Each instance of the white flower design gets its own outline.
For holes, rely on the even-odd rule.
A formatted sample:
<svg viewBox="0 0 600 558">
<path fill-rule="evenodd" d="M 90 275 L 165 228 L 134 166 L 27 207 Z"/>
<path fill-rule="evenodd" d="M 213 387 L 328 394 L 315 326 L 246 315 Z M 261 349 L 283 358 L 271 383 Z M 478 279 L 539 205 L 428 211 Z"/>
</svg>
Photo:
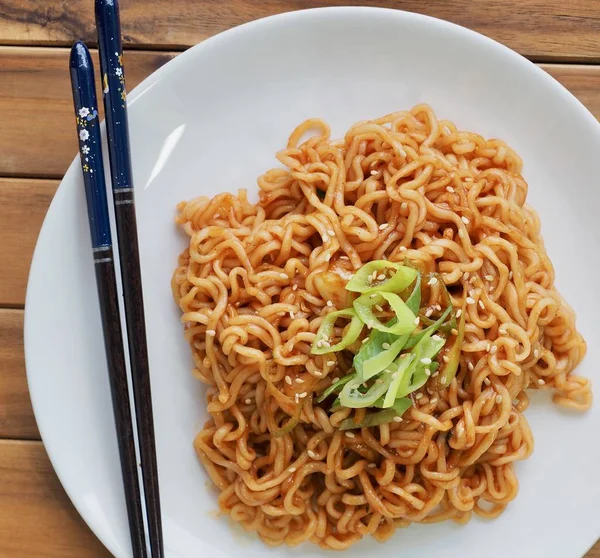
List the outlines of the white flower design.
<svg viewBox="0 0 600 558">
<path fill-rule="evenodd" d="M 115 69 L 115 73 L 118 77 L 122 76 L 122 68 L 119 67 Z"/>
<path fill-rule="evenodd" d="M 85 107 L 83 107 L 79 109 L 79 115 L 82 119 L 83 118 L 87 117 L 90 113 L 90 112 L 89 108 Z"/>
<path fill-rule="evenodd" d="M 88 145 L 84 145 L 82 148 L 82 152 L 87 155 L 90 151 L 90 149 Z"/>
<path fill-rule="evenodd" d="M 84 141 L 88 140 L 89 136 L 89 134 L 88 130 L 82 129 L 79 133 L 79 137 L 81 141 Z"/>
</svg>

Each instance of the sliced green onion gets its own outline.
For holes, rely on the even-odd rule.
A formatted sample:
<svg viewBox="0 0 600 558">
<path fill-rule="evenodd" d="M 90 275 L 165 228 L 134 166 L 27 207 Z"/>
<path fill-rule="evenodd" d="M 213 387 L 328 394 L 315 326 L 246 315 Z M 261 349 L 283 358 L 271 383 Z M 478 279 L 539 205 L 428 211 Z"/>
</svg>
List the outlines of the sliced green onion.
<svg viewBox="0 0 600 558">
<path fill-rule="evenodd" d="M 316 400 L 317 404 L 323 401 L 333 393 L 338 393 L 345 384 L 356 377 L 356 373 L 352 373 L 347 375 L 340 379 L 336 382 L 331 384 L 328 388 L 326 388 Z"/>
<path fill-rule="evenodd" d="M 341 405 L 350 408 L 363 408 L 373 406 L 376 401 L 387 392 L 392 378 L 390 373 L 384 373 L 369 387 L 366 392 L 362 393 L 359 389 L 363 382 L 359 377 L 355 378 L 344 385 L 339 397 Z"/>
<path fill-rule="evenodd" d="M 401 417 L 404 413 L 413 404 L 409 398 L 403 398 L 401 399 L 397 399 L 392 407 L 373 413 L 366 415 L 363 420 L 358 423 L 355 422 L 353 418 L 346 419 L 339 425 L 339 430 L 348 430 L 364 428 L 390 423 L 397 417 Z"/>
<path fill-rule="evenodd" d="M 465 318 L 466 312 L 463 308 L 458 328 L 458 334 L 453 345 L 447 354 L 449 361 L 444 368 L 443 372 L 440 379 L 442 386 L 447 388 L 451 383 L 457 372 L 460 361 L 460 357 L 465 334 Z"/>
<path fill-rule="evenodd" d="M 410 285 L 415 279 L 418 274 L 417 270 L 396 263 L 385 260 L 376 260 L 363 265 L 354 275 L 346 285 L 346 289 L 353 292 L 365 293 L 372 292 L 400 292 Z M 392 277 L 379 279 L 379 272 L 391 268 L 397 271 Z"/>
<path fill-rule="evenodd" d="M 332 312 L 326 316 L 320 326 L 312 345 L 311 350 L 311 354 L 324 354 L 343 350 L 357 340 L 363 328 L 363 323 L 354 310 L 350 309 L 344 309 L 338 311 Z M 333 334 L 335 322 L 340 317 L 350 318 L 351 320 L 349 327 L 341 339 L 337 344 L 331 345 L 331 339 Z"/>
<path fill-rule="evenodd" d="M 372 378 L 391 364 L 403 348 L 408 339 L 407 335 L 399 337 L 395 334 L 374 330 L 371 333 L 367 342 L 362 344 L 353 361 L 354 365 L 359 377 L 365 380 Z M 406 300 L 406 304 L 411 311 L 416 314 L 419 308 L 421 295 L 420 291 L 421 279 L 419 274 L 416 279 L 413 289 L 410 295 Z M 397 323 L 397 319 L 394 318 L 385 325 L 392 326 Z"/>
<path fill-rule="evenodd" d="M 423 330 L 411 336 L 406 343 L 405 348 L 409 349 L 416 346 L 425 336 L 429 336 L 439 329 L 441 325 L 449 314 L 453 313 L 453 309 L 450 305 L 439 318 L 429 326 Z"/>
<path fill-rule="evenodd" d="M 395 369 L 392 375 L 392 381 L 384 398 L 383 407 L 387 408 L 392 406 L 397 398 L 397 394 L 406 374 L 409 373 L 409 370 L 415 359 L 415 354 L 411 353 L 396 360 L 395 365 Z"/>
<path fill-rule="evenodd" d="M 415 356 L 411 364 L 404 374 L 395 395 L 397 398 L 404 397 L 423 386 L 427 382 L 429 375 L 425 372 L 428 368 L 431 372 L 431 367 L 433 360 L 437 355 L 445 343 L 445 339 L 438 336 L 433 336 L 430 331 L 429 334 L 423 337 L 414 348 L 411 354 Z M 429 361 L 428 365 L 422 360 Z"/>
<path fill-rule="evenodd" d="M 399 335 L 410 333 L 416 328 L 415 322 L 416 318 L 415 314 L 411 311 L 403 300 L 397 294 L 386 292 L 376 292 L 369 294 L 364 294 L 355 300 L 353 304 L 357 315 L 364 324 L 376 330 Z M 387 325 L 380 321 L 373 313 L 373 307 L 383 302 L 387 302 L 395 314 L 396 321 L 391 325 Z"/>
<path fill-rule="evenodd" d="M 365 381 L 375 376 L 388 367 L 398 355 L 408 340 L 408 335 L 398 336 L 392 334 L 376 331 L 372 338 L 361 348 L 362 356 L 360 351 L 355 358 L 354 365 L 360 377 Z M 385 343 L 387 349 L 382 348 Z M 364 359 L 361 363 L 360 355 Z"/>
</svg>

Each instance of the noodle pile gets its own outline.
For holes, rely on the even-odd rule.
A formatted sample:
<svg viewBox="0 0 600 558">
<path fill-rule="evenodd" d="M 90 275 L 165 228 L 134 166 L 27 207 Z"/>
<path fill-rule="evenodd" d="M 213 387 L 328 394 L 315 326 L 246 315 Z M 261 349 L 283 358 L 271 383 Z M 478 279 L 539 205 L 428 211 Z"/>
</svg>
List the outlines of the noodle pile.
<svg viewBox="0 0 600 558">
<path fill-rule="evenodd" d="M 554 287 L 554 270 L 543 246 L 538 215 L 526 205 L 527 185 L 521 176 L 522 161 L 504 142 L 457 129 L 453 122 L 438 120 L 430 107 L 421 104 L 410 110 L 353 125 L 342 140 L 331 140 L 328 126 L 322 120 L 307 120 L 292 132 L 287 148 L 276 155 L 285 168 L 271 169 L 259 178 L 260 202 L 252 205 L 241 190 L 238 196 L 227 193 L 179 204 L 177 220 L 191 239 L 181 258 L 171 283 L 195 362 L 194 375 L 207 386 L 209 421 L 194 441 L 196 452 L 219 492 L 219 508 L 271 545 L 294 545 L 308 540 L 330 549 L 345 549 L 369 533 L 381 541 L 410 522 L 468 521 L 473 513 L 489 518 L 498 516 L 519 491 L 513 463 L 531 455 L 534 440 L 523 413 L 529 404 L 525 389 L 551 388 L 556 403 L 584 411 L 592 402 L 589 380 L 570 374 L 586 353 L 586 344 L 575 328 L 575 316 Z M 413 404 L 401 421 L 350 431 L 336 429 L 348 417 L 364 418 L 365 409 L 339 408 L 331 413 L 329 402 L 315 403 L 319 394 L 352 367 L 352 353 L 313 355 L 310 348 L 324 315 L 345 306 L 344 284 L 363 263 L 382 259 L 415 264 L 425 272 L 439 272 L 451 295 L 452 306 L 466 312 L 466 330 L 458 374 L 446 390 L 432 380 L 412 396 Z M 427 301 L 434 309 L 441 296 L 441 289 L 431 286 Z"/>
</svg>

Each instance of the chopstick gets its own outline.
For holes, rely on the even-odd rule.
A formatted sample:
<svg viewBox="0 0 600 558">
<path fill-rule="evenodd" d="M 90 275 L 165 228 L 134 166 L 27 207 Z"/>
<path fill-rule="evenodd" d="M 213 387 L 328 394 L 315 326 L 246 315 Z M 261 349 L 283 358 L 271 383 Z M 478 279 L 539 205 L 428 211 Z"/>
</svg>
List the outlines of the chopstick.
<svg viewBox="0 0 600 558">
<path fill-rule="evenodd" d="M 127 116 L 125 79 L 122 61 L 122 47 L 118 0 L 95 0 L 95 11 L 99 48 L 112 184 L 125 312 L 141 462 L 151 556 L 155 558 L 160 558 L 164 555 L 153 416 L 140 266 Z"/>
<path fill-rule="evenodd" d="M 133 554 L 137 558 L 146 558 L 147 554 L 135 446 L 119 309 L 106 192 L 98 111 L 95 87 L 93 64 L 88 50 L 84 43 L 76 42 L 72 48 L 70 58 L 70 71 L 81 162 L 86 196 L 98 295 L 100 306 L 106 356 L 108 367 L 114 417 L 115 422 Z"/>
</svg>

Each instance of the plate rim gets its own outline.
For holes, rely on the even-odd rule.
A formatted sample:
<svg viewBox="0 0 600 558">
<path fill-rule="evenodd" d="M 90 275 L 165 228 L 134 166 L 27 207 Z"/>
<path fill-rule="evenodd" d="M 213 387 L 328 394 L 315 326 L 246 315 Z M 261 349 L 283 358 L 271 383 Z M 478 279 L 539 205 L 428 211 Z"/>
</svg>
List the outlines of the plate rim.
<svg viewBox="0 0 600 558">
<path fill-rule="evenodd" d="M 263 26 L 284 24 L 288 20 L 303 19 L 307 22 L 325 12 L 337 12 L 341 14 L 364 13 L 378 13 L 399 19 L 426 21 L 429 26 L 437 26 L 469 38 L 511 59 L 513 63 L 536 74 L 538 79 L 545 82 L 545 87 L 554 89 L 581 117 L 588 129 L 586 133 L 595 134 L 600 140 L 600 123 L 583 103 L 560 82 L 533 62 L 506 45 L 473 29 L 436 17 L 409 11 L 391 8 L 360 6 L 330 6 L 290 11 L 263 17 L 229 28 L 209 37 L 178 54 L 144 79 L 128 94 L 127 105 L 131 106 L 157 83 L 204 51 L 218 47 L 221 42 L 234 40 L 239 35 Z M 23 327 L 25 367 L 29 396 L 40 437 L 54 471 L 71 502 L 88 527 L 105 548 L 115 556 L 120 556 L 111 540 L 92 513 L 87 511 L 81 502 L 81 497 L 71 489 L 67 481 L 69 472 L 53 447 L 52 438 L 45 433 L 44 414 L 40 410 L 44 394 L 35 389 L 35 375 L 28 363 L 33 359 L 29 356 L 35 349 L 36 341 L 29 325 L 33 310 L 29 302 L 31 295 L 30 282 L 41 262 L 40 239 L 44 236 L 59 200 L 66 195 L 66 183 L 73 180 L 73 175 L 77 173 L 80 157 L 77 153 L 67 169 L 59 185 L 43 220 L 32 257 L 27 280 Z M 597 541 L 593 540 L 587 543 L 587 552 Z M 105 125 L 103 120 L 101 126 L 104 135 Z"/>
</svg>

